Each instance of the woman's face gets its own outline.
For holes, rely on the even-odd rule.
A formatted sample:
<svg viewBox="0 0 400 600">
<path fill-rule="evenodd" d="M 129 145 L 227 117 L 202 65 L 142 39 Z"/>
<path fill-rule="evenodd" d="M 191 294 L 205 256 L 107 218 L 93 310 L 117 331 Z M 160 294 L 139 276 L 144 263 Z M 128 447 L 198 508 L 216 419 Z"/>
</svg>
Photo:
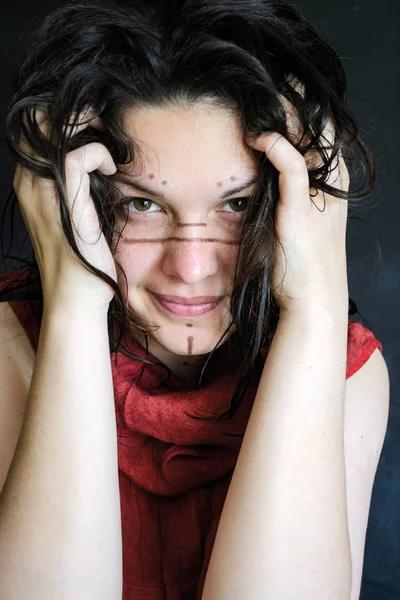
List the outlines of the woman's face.
<svg viewBox="0 0 400 600">
<path fill-rule="evenodd" d="M 237 120 L 227 111 L 204 104 L 193 108 L 174 106 L 167 108 L 144 108 L 132 110 L 125 118 L 124 129 L 139 145 L 142 169 L 139 176 L 128 175 L 124 182 L 118 181 L 118 187 L 130 204 L 125 207 L 129 212 L 129 218 L 118 246 L 116 257 L 120 262 L 127 276 L 129 304 L 140 319 L 160 327 L 151 335 L 149 350 L 167 363 L 174 360 L 193 365 L 199 356 L 211 352 L 231 321 L 229 306 L 245 204 L 243 199 L 256 191 L 256 172 L 254 162 L 248 150 L 243 144 Z M 174 296 L 171 303 L 161 303 L 159 296 Z M 202 300 L 204 296 L 217 300 L 217 304 Z M 184 305 L 189 301 L 195 305 Z"/>
</svg>

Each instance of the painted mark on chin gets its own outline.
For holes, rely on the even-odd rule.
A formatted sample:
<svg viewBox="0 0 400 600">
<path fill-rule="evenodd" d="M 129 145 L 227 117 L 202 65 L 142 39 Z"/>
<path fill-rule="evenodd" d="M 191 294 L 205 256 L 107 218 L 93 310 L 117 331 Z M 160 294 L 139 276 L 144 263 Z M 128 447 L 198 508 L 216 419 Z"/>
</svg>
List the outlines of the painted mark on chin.
<svg viewBox="0 0 400 600">
<path fill-rule="evenodd" d="M 193 345 L 194 337 L 190 336 L 189 336 L 187 340 L 188 342 L 188 354 L 191 355 L 192 355 L 193 351 Z"/>
</svg>

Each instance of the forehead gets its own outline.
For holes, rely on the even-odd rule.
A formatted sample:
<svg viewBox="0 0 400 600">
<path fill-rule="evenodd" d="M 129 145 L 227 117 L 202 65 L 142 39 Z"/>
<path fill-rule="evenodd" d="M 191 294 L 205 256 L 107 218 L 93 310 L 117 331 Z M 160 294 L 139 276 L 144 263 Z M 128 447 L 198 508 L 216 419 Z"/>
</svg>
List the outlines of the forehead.
<svg viewBox="0 0 400 600">
<path fill-rule="evenodd" d="M 255 171 L 254 159 L 244 141 L 238 118 L 227 110 L 206 104 L 188 107 L 173 105 L 161 108 L 149 107 L 136 108 L 127 112 L 124 117 L 124 129 L 137 145 L 139 156 L 135 155 L 146 171 L 150 169 L 170 178 L 179 175 L 180 179 L 185 175 L 220 178 L 234 176 L 238 178 L 244 178 Z"/>
</svg>

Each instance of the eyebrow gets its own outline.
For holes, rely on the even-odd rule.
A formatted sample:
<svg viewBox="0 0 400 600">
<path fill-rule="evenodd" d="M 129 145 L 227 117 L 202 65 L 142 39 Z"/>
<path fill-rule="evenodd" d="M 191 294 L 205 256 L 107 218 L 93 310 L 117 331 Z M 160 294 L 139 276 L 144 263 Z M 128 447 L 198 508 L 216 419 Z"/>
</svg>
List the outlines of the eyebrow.
<svg viewBox="0 0 400 600">
<path fill-rule="evenodd" d="M 121 173 L 117 172 L 114 176 L 114 179 L 121 182 L 142 192 L 152 196 L 159 199 L 165 199 L 165 194 L 157 191 L 145 185 L 134 180 L 129 179 Z M 253 176 L 252 178 L 240 185 L 230 189 L 222 194 L 218 199 L 223 199 L 240 192 L 250 186 L 258 182 L 258 176 Z"/>
</svg>

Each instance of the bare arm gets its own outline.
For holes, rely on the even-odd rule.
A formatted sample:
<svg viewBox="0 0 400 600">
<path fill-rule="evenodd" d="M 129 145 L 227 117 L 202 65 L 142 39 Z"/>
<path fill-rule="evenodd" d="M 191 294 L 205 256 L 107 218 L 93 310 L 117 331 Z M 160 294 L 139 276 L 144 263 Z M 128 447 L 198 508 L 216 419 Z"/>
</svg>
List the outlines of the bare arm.
<svg viewBox="0 0 400 600">
<path fill-rule="evenodd" d="M 44 311 L 35 368 L 28 397 L 26 415 L 17 447 L 0 500 L 0 597 L 4 600 L 120 600 L 122 592 L 122 547 L 115 414 L 107 325 L 107 310 L 90 310 L 79 303 L 70 304 L 51 302 Z"/>
<path fill-rule="evenodd" d="M 351 560 L 347 517 L 344 449 L 344 402 L 347 347 L 347 318 L 340 316 L 335 320 L 322 313 L 292 315 L 280 320 L 265 365 L 251 415 L 222 513 L 203 591 L 203 600 L 279 600 L 349 600 L 351 585 Z"/>
</svg>

